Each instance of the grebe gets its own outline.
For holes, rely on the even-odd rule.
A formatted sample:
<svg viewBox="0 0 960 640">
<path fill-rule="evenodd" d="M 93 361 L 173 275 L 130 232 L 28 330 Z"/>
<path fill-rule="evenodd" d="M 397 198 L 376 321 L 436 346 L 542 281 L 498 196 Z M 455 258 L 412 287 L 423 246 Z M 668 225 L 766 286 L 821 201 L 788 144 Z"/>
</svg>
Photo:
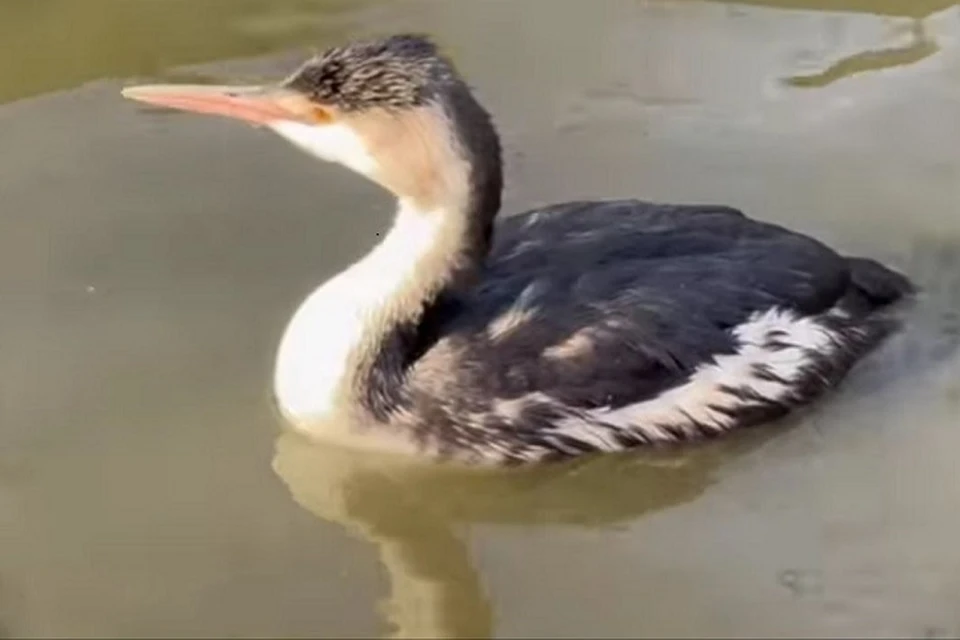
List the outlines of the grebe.
<svg viewBox="0 0 960 640">
<path fill-rule="evenodd" d="M 397 213 L 390 231 L 367 255 L 308 295 L 290 322 L 278 349 L 274 394 L 283 416 L 301 432 L 453 461 L 493 465 L 534 462 L 658 443 L 694 440 L 773 419 L 807 404 L 841 381 L 851 366 L 897 326 L 889 306 L 914 291 L 907 278 L 870 259 L 844 257 L 815 240 L 722 206 L 656 204 L 634 200 L 568 202 L 496 220 L 501 203 L 502 171 L 499 138 L 489 116 L 452 65 L 427 36 L 398 35 L 334 47 L 308 61 L 280 84 L 260 87 L 150 85 L 124 89 L 125 97 L 161 106 L 227 116 L 270 128 L 313 156 L 341 164 L 385 187 L 397 197 Z"/>
</svg>

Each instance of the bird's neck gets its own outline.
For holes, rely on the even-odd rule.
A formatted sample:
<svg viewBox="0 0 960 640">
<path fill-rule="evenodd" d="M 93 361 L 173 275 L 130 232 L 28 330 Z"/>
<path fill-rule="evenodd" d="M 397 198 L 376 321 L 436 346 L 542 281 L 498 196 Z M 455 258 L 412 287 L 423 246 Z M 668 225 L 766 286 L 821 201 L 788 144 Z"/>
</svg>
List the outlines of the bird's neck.
<svg viewBox="0 0 960 640">
<path fill-rule="evenodd" d="M 311 294 L 294 316 L 281 343 L 275 381 L 276 398 L 287 418 L 309 432 L 311 423 L 329 424 L 330 416 L 388 421 L 391 413 L 403 408 L 406 376 L 410 367 L 436 339 L 436 319 L 442 314 L 444 294 L 467 287 L 482 267 L 489 245 L 494 217 L 499 210 L 502 190 L 502 164 L 498 137 L 489 116 L 464 86 L 452 84 L 443 102 L 401 113 L 377 112 L 348 120 L 349 131 L 357 137 L 371 162 L 348 163 L 398 196 L 398 210 L 392 227 L 374 250 Z"/>
<path fill-rule="evenodd" d="M 289 325 L 279 350 L 275 384 L 277 399 L 287 418 L 309 430 L 311 422 L 342 415 L 362 419 L 370 417 L 384 419 L 398 400 L 406 370 L 425 345 L 421 327 L 423 319 L 444 293 L 467 285 L 481 267 L 488 243 L 488 225 L 477 220 L 491 215 L 476 208 L 482 204 L 466 189 L 456 197 L 449 197 L 430 207 L 401 197 L 393 224 L 380 243 L 361 259 L 314 291 L 304 302 Z"/>
</svg>

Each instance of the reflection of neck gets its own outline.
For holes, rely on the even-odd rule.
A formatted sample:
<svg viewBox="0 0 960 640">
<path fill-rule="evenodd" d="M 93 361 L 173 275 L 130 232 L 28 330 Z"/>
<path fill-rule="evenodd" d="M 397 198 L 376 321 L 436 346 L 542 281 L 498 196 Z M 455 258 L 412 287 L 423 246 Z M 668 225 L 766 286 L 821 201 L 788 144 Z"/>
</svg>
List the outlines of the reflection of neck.
<svg viewBox="0 0 960 640">
<path fill-rule="evenodd" d="M 348 448 L 311 445 L 293 433 L 286 433 L 277 440 L 273 467 L 297 503 L 318 517 L 340 525 L 363 540 L 375 544 L 390 582 L 390 594 L 384 604 L 394 637 L 413 638 L 491 637 L 492 615 L 466 546 L 455 534 L 450 523 L 428 505 L 419 501 L 415 483 L 405 480 L 415 477 L 416 467 L 409 467 L 407 459 L 360 454 Z"/>
<path fill-rule="evenodd" d="M 417 509 L 402 515 L 406 527 L 389 533 L 372 531 L 367 534 L 379 547 L 381 560 L 391 582 L 391 594 L 385 604 L 385 613 L 394 627 L 393 638 L 487 638 L 492 636 L 492 612 L 471 562 L 466 544 L 454 535 L 447 523 L 425 521 Z"/>
</svg>

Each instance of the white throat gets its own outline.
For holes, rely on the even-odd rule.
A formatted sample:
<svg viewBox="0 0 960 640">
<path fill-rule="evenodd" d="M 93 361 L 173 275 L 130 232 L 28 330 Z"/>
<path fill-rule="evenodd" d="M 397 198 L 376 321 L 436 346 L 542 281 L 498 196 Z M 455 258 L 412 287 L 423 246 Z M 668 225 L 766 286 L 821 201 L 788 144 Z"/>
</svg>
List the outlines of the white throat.
<svg viewBox="0 0 960 640">
<path fill-rule="evenodd" d="M 371 178 L 377 169 L 377 163 L 359 136 L 349 126 L 338 124 L 319 126 L 280 120 L 269 125 L 273 131 L 313 157 L 329 162 L 339 163 L 357 173 Z"/>
<path fill-rule="evenodd" d="M 404 315 L 421 312 L 424 298 L 443 283 L 431 282 L 430 263 L 445 258 L 437 252 L 460 217 L 443 211 L 422 211 L 409 201 L 400 200 L 394 224 L 380 244 L 353 265 L 322 285 L 307 297 L 289 323 L 280 345 L 275 374 L 275 394 L 282 412 L 294 425 L 310 431 L 310 424 L 318 424 L 350 408 L 353 379 L 359 358 L 367 349 L 376 348 L 379 338 Z"/>
</svg>

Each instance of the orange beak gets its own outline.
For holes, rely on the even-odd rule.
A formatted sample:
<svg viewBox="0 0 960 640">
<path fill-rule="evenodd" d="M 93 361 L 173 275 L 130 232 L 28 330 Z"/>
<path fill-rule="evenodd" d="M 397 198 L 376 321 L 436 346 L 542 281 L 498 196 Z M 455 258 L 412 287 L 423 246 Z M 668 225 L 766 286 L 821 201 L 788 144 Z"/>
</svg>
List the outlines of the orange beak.
<svg viewBox="0 0 960 640">
<path fill-rule="evenodd" d="M 290 120 L 301 121 L 305 120 L 304 98 L 294 92 L 277 87 L 243 86 L 174 85 L 144 85 L 124 88 L 121 94 L 127 98 L 153 105 L 198 113 L 225 116 L 256 125 L 264 125 L 280 120 Z"/>
</svg>

